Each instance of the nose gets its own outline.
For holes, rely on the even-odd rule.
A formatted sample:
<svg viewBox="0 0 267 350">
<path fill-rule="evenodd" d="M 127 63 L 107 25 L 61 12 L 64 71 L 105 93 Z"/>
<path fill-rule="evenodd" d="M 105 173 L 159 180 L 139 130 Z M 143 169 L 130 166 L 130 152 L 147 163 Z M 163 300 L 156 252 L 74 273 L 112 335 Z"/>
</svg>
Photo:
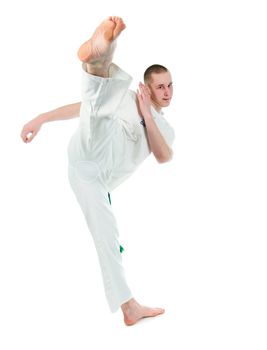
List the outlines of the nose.
<svg viewBox="0 0 267 350">
<path fill-rule="evenodd" d="M 169 97 L 170 96 L 170 92 L 168 88 L 167 87 L 164 91 L 164 95 L 165 97 Z"/>
</svg>

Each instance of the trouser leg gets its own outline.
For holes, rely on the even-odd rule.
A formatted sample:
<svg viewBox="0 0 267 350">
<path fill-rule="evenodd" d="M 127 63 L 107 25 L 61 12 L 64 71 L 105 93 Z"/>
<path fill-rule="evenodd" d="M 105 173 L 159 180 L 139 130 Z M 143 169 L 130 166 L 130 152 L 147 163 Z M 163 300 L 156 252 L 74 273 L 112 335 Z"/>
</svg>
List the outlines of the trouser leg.
<svg viewBox="0 0 267 350">
<path fill-rule="evenodd" d="M 84 70 L 82 73 L 82 102 L 80 112 L 79 127 L 71 139 L 68 148 L 69 161 L 73 164 L 80 159 L 86 159 L 95 160 L 101 167 L 103 171 L 107 170 L 111 170 L 112 165 L 111 152 L 112 152 L 111 143 L 115 136 L 117 141 L 117 135 L 118 129 L 122 127 L 118 121 L 118 111 L 120 106 L 128 92 L 128 88 L 132 79 L 128 74 L 112 63 L 110 67 L 110 78 L 104 78 L 88 74 Z"/>
<path fill-rule="evenodd" d="M 89 123 L 89 116 L 93 116 L 99 118 L 110 118 L 114 119 L 115 114 L 129 87 L 132 80 L 131 76 L 114 64 L 111 64 L 109 71 L 109 78 L 105 78 L 89 74 L 83 69 L 82 74 L 82 108 L 80 112 L 80 117 L 83 124 Z"/>
<path fill-rule="evenodd" d="M 127 284 L 125 277 L 120 250 L 119 235 L 116 221 L 112 211 L 108 196 L 107 191 L 100 178 L 99 174 L 99 170 L 97 166 L 94 162 L 83 161 L 77 163 L 75 167 L 70 166 L 69 171 L 69 179 L 73 190 L 84 214 L 88 226 L 93 238 L 97 252 L 100 264 L 103 280 L 105 292 L 111 312 L 115 312 L 125 302 L 132 298 L 131 292 Z"/>
</svg>

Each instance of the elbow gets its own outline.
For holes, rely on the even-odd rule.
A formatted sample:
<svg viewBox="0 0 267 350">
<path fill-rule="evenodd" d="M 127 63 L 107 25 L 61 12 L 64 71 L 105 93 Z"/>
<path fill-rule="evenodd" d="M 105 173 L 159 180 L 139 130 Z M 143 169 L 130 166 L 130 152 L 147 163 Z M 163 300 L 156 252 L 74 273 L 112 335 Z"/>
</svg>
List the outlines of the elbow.
<svg viewBox="0 0 267 350">
<path fill-rule="evenodd" d="M 157 158 L 158 163 L 161 164 L 168 162 L 167 158 Z"/>
<path fill-rule="evenodd" d="M 172 160 L 173 154 L 172 150 L 171 150 L 168 155 L 160 156 L 161 157 L 156 157 L 157 160 L 160 164 L 168 162 Z"/>
<path fill-rule="evenodd" d="M 163 158 L 157 158 L 158 163 L 160 164 L 168 162 L 172 159 L 171 158 L 163 157 L 165 158 L 161 157 Z"/>
</svg>

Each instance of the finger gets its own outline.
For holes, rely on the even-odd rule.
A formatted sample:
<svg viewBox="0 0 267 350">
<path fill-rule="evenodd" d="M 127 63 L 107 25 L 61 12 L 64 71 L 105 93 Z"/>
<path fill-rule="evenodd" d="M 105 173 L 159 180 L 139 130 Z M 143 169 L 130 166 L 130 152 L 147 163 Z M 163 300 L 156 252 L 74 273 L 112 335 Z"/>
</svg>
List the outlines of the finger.
<svg viewBox="0 0 267 350">
<path fill-rule="evenodd" d="M 142 86 L 140 86 L 140 97 L 143 99 L 145 96 L 145 92 Z"/>
<path fill-rule="evenodd" d="M 27 138 L 27 134 L 24 132 L 25 133 L 21 133 L 21 137 L 24 142 L 26 142 Z"/>
<path fill-rule="evenodd" d="M 21 132 L 20 136 L 25 143 L 25 141 L 24 136 L 22 132 Z"/>
<path fill-rule="evenodd" d="M 143 95 L 148 96 L 149 95 L 149 91 L 147 87 L 148 86 L 143 85 L 145 84 L 140 83 L 140 88 L 143 94 Z"/>
<path fill-rule="evenodd" d="M 142 89 L 143 90 L 147 92 L 148 91 L 148 87 L 144 84 L 141 82 L 140 81 L 139 85 Z"/>
<path fill-rule="evenodd" d="M 22 139 L 23 138 L 25 137 L 25 130 L 23 128 L 20 135 Z"/>
<path fill-rule="evenodd" d="M 30 130 L 26 128 L 23 128 L 21 133 L 21 137 L 25 139 L 25 138 L 27 135 L 28 134 L 32 131 L 28 131 Z"/>
<path fill-rule="evenodd" d="M 143 102 L 142 96 L 138 91 L 137 93 L 137 97 L 138 105 L 140 106 Z"/>
<path fill-rule="evenodd" d="M 144 84 L 140 83 L 140 88 L 143 90 L 141 91 L 145 91 L 145 87 Z"/>
<path fill-rule="evenodd" d="M 32 133 L 28 133 L 26 136 L 26 138 L 27 142 L 31 142 L 33 138 L 34 138 L 36 133 L 34 132 L 30 132 Z"/>
<path fill-rule="evenodd" d="M 26 142 L 26 138 L 25 137 L 21 137 L 23 142 Z"/>
<path fill-rule="evenodd" d="M 144 90 L 144 86 L 140 81 L 139 83 L 139 87 L 142 92 Z"/>
<path fill-rule="evenodd" d="M 144 98 L 144 94 L 142 90 L 138 91 L 140 90 L 137 90 L 137 96 L 139 100 L 143 100 Z"/>
</svg>

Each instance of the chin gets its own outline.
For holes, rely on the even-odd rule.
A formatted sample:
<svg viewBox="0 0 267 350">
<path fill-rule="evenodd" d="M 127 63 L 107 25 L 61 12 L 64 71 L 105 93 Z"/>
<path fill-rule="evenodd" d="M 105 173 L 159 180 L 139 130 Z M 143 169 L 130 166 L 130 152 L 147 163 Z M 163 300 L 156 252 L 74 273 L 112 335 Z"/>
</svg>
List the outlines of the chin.
<svg viewBox="0 0 267 350">
<path fill-rule="evenodd" d="M 169 101 L 164 101 L 163 104 L 164 102 L 164 106 L 169 106 L 171 101 L 170 99 Z"/>
</svg>

